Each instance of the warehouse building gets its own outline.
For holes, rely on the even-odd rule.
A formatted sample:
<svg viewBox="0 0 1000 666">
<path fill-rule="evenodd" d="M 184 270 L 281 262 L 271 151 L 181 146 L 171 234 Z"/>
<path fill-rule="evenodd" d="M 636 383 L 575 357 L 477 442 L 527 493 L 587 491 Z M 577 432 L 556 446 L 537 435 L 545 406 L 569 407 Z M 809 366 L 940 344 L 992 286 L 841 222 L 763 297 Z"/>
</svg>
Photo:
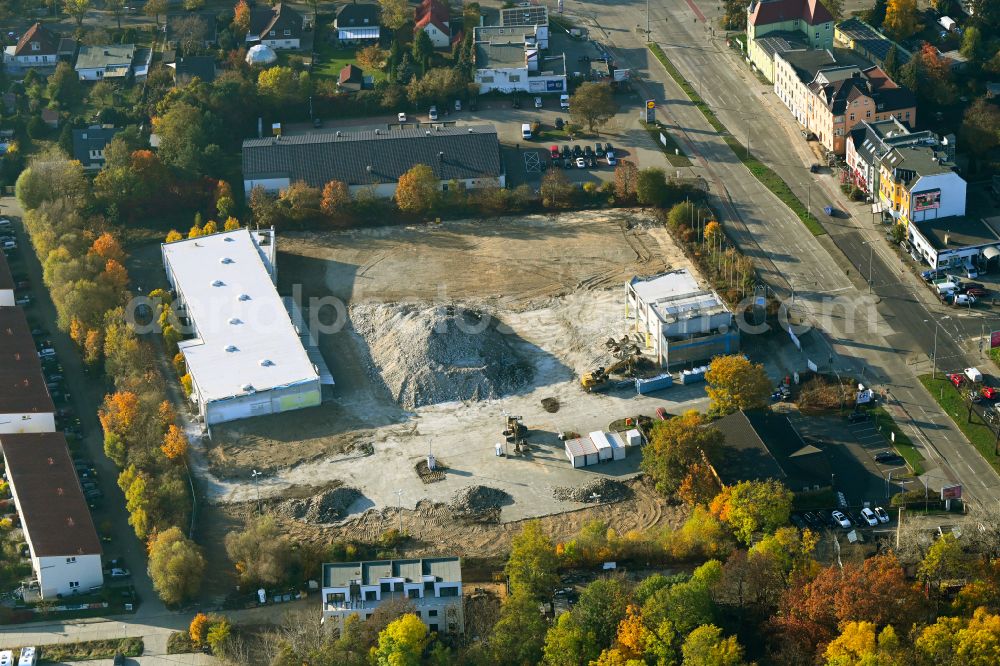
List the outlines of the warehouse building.
<svg viewBox="0 0 1000 666">
<path fill-rule="evenodd" d="M 646 348 L 651 349 L 659 365 L 666 368 L 691 364 L 697 361 L 707 360 L 717 355 L 734 353 L 740 349 L 740 334 L 734 323 L 734 316 L 716 292 L 700 288 L 692 275 L 684 268 L 646 278 L 634 277 L 626 286 L 626 318 L 634 316 L 635 332 L 645 336 Z"/>
<path fill-rule="evenodd" d="M 178 344 L 192 381 L 191 399 L 198 405 L 199 414 L 206 425 L 320 405 L 321 399 L 320 369 L 309 356 L 287 310 L 275 287 L 276 275 L 275 263 L 276 251 L 273 229 L 257 232 L 241 229 L 161 245 L 167 278 L 176 295 L 180 316 L 189 320 L 194 336 Z"/>
<path fill-rule="evenodd" d="M 25 541 L 28 546 L 34 577 L 28 587 L 28 593 L 47 599 L 87 593 L 103 585 L 100 542 L 63 435 L 59 433 L 32 433 L 28 434 L 0 434 L 0 447 L 15 506 L 20 517 Z"/>
<path fill-rule="evenodd" d="M 333 179 L 347 184 L 352 194 L 362 192 L 386 199 L 393 196 L 400 177 L 418 164 L 429 165 L 444 190 L 455 184 L 471 189 L 489 186 L 505 187 L 505 175 L 496 128 L 486 125 L 461 127 L 436 125 L 431 129 L 408 127 L 390 130 L 342 131 L 250 139 L 243 142 L 242 157 L 244 188 L 247 195 L 257 185 L 270 192 L 278 192 L 299 181 L 321 188 Z"/>
<path fill-rule="evenodd" d="M 55 407 L 46 385 L 39 358 L 29 326 L 22 309 L 18 307 L 0 307 L 0 434 L 29 433 L 50 433 L 55 431 Z"/>
<path fill-rule="evenodd" d="M 341 631 L 348 616 L 356 615 L 362 620 L 368 619 L 379 605 L 389 600 L 406 599 L 413 605 L 415 613 L 432 632 L 459 634 L 464 631 L 464 624 L 461 564 L 458 557 L 390 560 L 324 564 L 322 590 L 323 622 L 332 621 Z"/>
</svg>

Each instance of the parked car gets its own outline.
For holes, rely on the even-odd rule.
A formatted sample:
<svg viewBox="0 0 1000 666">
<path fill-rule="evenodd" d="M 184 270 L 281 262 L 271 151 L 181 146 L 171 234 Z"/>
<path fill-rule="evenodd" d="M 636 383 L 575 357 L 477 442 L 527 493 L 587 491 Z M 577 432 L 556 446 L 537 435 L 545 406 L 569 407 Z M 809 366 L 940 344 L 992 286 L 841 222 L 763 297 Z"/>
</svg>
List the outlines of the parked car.
<svg viewBox="0 0 1000 666">
<path fill-rule="evenodd" d="M 564 157 L 564 168 L 569 169 L 573 167 L 573 158 L 569 156 Z"/>
<path fill-rule="evenodd" d="M 17 249 L 17 245 L 16 241 L 9 239 L 0 241 L 0 247 L 4 250 L 13 250 Z"/>
<path fill-rule="evenodd" d="M 323 127 L 323 121 L 320 117 L 315 117 L 313 120 L 313 124 L 314 128 L 319 128 Z"/>
<path fill-rule="evenodd" d="M 596 157 L 592 155 L 589 155 L 591 156 L 586 157 L 587 166 L 590 168 L 595 168 L 597 164 L 596 163 Z"/>
<path fill-rule="evenodd" d="M 8 228 L 12 227 L 12 222 L 7 218 L 0 218 L 0 228 Z"/>
<path fill-rule="evenodd" d="M 126 578 L 130 576 L 130 572 L 128 569 L 120 568 L 112 568 L 109 575 L 113 578 Z"/>
<path fill-rule="evenodd" d="M 0 652 L 0 666 L 13 666 L 13 650 L 4 650 Z"/>
<path fill-rule="evenodd" d="M 958 294 L 954 296 L 953 305 L 957 306 L 962 305 L 966 305 L 970 306 L 974 304 L 977 299 L 973 296 L 966 294 Z"/>
<path fill-rule="evenodd" d="M 438 111 L 436 106 L 431 106 L 429 110 L 429 119 L 432 121 L 438 121 Z"/>
<path fill-rule="evenodd" d="M 543 108 L 543 102 L 542 97 L 538 96 L 534 96 L 534 107 L 537 109 Z"/>
<path fill-rule="evenodd" d="M 864 421 L 868 419 L 868 415 L 867 412 L 857 410 L 850 413 L 847 417 L 848 423 L 856 423 Z"/>
<path fill-rule="evenodd" d="M 878 463 L 886 464 L 900 462 L 903 460 L 899 454 L 894 451 L 882 451 L 874 455 L 874 460 Z"/>
<path fill-rule="evenodd" d="M 113 666 L 124 666 L 126 662 L 124 654 L 121 652 L 115 652 L 113 659 Z"/>
<path fill-rule="evenodd" d="M 576 167 L 579 168 L 586 168 L 587 165 L 586 160 L 584 157 L 578 157 L 575 159 Z"/>
<path fill-rule="evenodd" d="M 983 288 L 971 287 L 973 288 L 965 288 L 965 294 L 972 297 L 979 299 L 987 296 L 989 292 Z"/>
<path fill-rule="evenodd" d="M 931 270 L 926 270 L 921 273 L 921 277 L 926 281 L 930 282 L 936 279 L 943 277 L 944 273 L 938 269 L 929 269 Z"/>
<path fill-rule="evenodd" d="M 457 99 L 456 99 L 454 103 L 454 110 L 459 113 L 462 109 L 462 104 L 461 100 Z"/>
<path fill-rule="evenodd" d="M 874 507 L 873 511 L 880 523 L 888 523 L 891 519 L 888 513 L 884 508 L 880 507 Z"/>
<path fill-rule="evenodd" d="M 606 158 L 609 166 L 614 166 L 618 163 L 615 156 L 614 153 L 610 151 L 606 153 Z"/>
<path fill-rule="evenodd" d="M 573 145 L 572 149 L 572 153 L 574 157 L 580 157 L 583 155 L 583 151 L 579 145 Z"/>
<path fill-rule="evenodd" d="M 565 124 L 561 117 L 557 117 L 554 123 L 554 125 L 557 130 L 561 130 L 563 129 Z"/>
<path fill-rule="evenodd" d="M 995 400 L 1000 399 L 1000 389 L 993 387 L 983 386 L 980 391 L 981 397 L 990 400 Z"/>
<path fill-rule="evenodd" d="M 948 373 L 947 377 L 955 387 L 960 387 L 964 380 L 964 376 L 960 373 Z"/>
<path fill-rule="evenodd" d="M 91 490 L 84 490 L 84 497 L 89 500 L 98 500 L 103 498 L 103 493 L 98 489 Z"/>
<path fill-rule="evenodd" d="M 814 163 L 810 165 L 809 169 L 810 173 L 818 173 L 820 170 L 820 166 L 818 163 Z"/>
<path fill-rule="evenodd" d="M 834 510 L 831 514 L 831 517 L 834 523 L 839 526 L 846 529 L 852 527 L 852 523 L 845 515 L 845 514 L 838 510 Z"/>
<path fill-rule="evenodd" d="M 552 145 L 550 148 L 550 158 L 554 160 L 559 158 L 560 154 L 558 146 Z"/>
<path fill-rule="evenodd" d="M 397 119 L 399 123 L 403 123 L 407 122 L 407 117 L 406 113 L 400 111 L 397 115 Z"/>
<path fill-rule="evenodd" d="M 610 143 L 605 143 L 604 148 L 604 152 L 609 153 L 614 153 L 614 149 Z"/>
<path fill-rule="evenodd" d="M 578 62 L 585 63 L 589 63 L 591 60 L 590 56 L 586 55 L 580 55 L 578 58 Z"/>
<path fill-rule="evenodd" d="M 860 514 L 862 518 L 867 525 L 871 527 L 877 526 L 879 521 L 876 515 L 872 509 L 866 507 L 861 510 Z"/>
<path fill-rule="evenodd" d="M 571 150 L 569 146 L 565 144 L 562 148 L 561 152 L 561 156 L 565 158 L 570 156 L 571 154 Z"/>
<path fill-rule="evenodd" d="M 585 147 L 584 145 L 584 155 L 588 157 L 592 156 L 593 155 L 593 151 L 590 145 L 586 145 Z"/>
</svg>

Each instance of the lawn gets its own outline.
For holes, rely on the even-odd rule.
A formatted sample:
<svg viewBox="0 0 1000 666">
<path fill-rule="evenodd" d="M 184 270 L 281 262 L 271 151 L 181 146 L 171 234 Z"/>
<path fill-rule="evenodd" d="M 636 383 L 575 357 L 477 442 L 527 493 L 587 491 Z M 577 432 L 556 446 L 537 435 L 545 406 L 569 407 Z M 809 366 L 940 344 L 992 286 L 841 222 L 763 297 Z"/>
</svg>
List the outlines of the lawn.
<svg viewBox="0 0 1000 666">
<path fill-rule="evenodd" d="M 325 77 L 337 79 L 341 70 L 347 65 L 355 62 L 355 49 L 351 48 L 336 48 L 325 42 L 323 42 L 318 45 L 317 56 L 319 63 L 312 70 L 313 75 L 319 77 Z"/>
<path fill-rule="evenodd" d="M 808 211 L 806 205 L 802 203 L 783 179 L 767 166 L 752 156 L 740 142 L 731 135 L 712 110 L 669 60 L 660 46 L 652 42 L 648 48 L 660 62 L 669 74 L 706 118 L 712 127 L 721 135 L 732 150 L 754 176 L 794 212 L 813 235 L 822 235 L 826 233 L 819 220 Z"/>
<path fill-rule="evenodd" d="M 899 427 L 894 420 L 882 406 L 870 411 L 874 420 L 876 428 L 887 440 L 892 442 L 893 447 L 904 459 L 915 475 L 921 475 L 924 471 L 922 463 L 924 459 L 914 446 L 910 439 Z M 894 433 L 893 438 L 887 433 Z"/>
<path fill-rule="evenodd" d="M 41 646 L 39 651 L 42 658 L 45 662 L 53 662 L 78 661 L 100 659 L 112 659 L 117 651 L 128 657 L 137 657 L 141 655 L 144 647 L 142 637 L 129 637 L 128 638 L 85 641 Z"/>
<path fill-rule="evenodd" d="M 679 167 L 692 166 L 691 162 L 672 136 L 661 123 L 650 125 L 642 121 L 640 122 L 663 152 L 668 161 L 672 166 Z M 661 140 L 661 135 L 665 140 L 665 144 Z"/>
<path fill-rule="evenodd" d="M 969 410 L 966 401 L 956 387 L 945 377 L 932 378 L 931 375 L 922 375 L 919 379 L 932 396 L 948 414 L 963 433 L 991 466 L 1000 471 L 1000 462 L 995 454 L 996 435 L 986 424 L 980 421 L 974 412 L 971 423 L 968 418 Z"/>
</svg>

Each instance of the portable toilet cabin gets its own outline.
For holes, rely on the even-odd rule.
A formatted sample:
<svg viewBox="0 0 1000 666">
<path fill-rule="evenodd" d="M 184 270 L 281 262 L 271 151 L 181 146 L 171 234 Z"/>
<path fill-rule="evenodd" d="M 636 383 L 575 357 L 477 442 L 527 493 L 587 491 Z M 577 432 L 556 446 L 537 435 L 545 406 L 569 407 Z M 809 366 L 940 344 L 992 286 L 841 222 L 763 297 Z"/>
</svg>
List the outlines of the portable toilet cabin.
<svg viewBox="0 0 1000 666">
<path fill-rule="evenodd" d="M 604 461 L 611 460 L 613 456 L 611 445 L 606 434 L 602 431 L 595 431 L 590 433 L 590 437 L 598 452 L 599 461 Z"/>
<path fill-rule="evenodd" d="M 623 460 L 626 456 L 626 450 L 624 442 L 620 434 L 618 433 L 608 433 L 608 440 L 611 446 L 612 452 L 612 460 Z"/>
</svg>

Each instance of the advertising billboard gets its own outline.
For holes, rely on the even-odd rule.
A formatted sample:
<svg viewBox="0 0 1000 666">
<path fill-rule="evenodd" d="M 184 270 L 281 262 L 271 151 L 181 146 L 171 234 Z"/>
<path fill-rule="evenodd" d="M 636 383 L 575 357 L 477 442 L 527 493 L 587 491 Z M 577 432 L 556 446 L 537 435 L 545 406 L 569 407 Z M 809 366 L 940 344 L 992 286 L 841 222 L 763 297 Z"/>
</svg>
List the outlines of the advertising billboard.
<svg viewBox="0 0 1000 666">
<path fill-rule="evenodd" d="M 941 489 L 941 499 L 944 500 L 961 499 L 962 495 L 962 485 L 953 485 L 951 486 L 946 486 Z"/>
<path fill-rule="evenodd" d="M 913 211 L 920 211 L 940 208 L 940 199 L 941 193 L 940 189 L 926 191 L 913 194 Z"/>
<path fill-rule="evenodd" d="M 992 331 L 990 335 L 990 347 L 991 349 L 995 348 L 1000 347 L 1000 331 Z"/>
</svg>

